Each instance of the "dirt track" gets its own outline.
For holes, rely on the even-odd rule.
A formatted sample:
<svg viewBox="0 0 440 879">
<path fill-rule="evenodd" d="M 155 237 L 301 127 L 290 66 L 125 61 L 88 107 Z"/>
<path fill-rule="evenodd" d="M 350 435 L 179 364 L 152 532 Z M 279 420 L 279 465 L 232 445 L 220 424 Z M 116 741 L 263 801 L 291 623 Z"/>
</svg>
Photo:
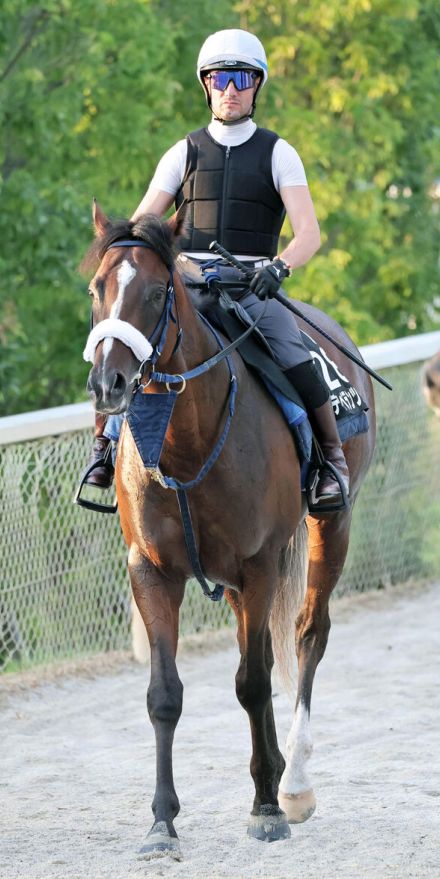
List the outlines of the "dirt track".
<svg viewBox="0 0 440 879">
<path fill-rule="evenodd" d="M 181 877 L 185 879 L 371 879 L 440 877 L 439 653 L 440 584 L 411 594 L 389 593 L 334 603 L 330 643 L 315 683 L 312 723 L 315 750 L 309 767 L 319 805 L 315 814 L 305 825 L 292 827 L 292 840 L 266 845 L 246 837 L 246 822 L 253 798 L 249 772 L 250 742 L 246 716 L 236 701 L 233 682 L 237 658 L 235 645 L 216 653 L 185 652 L 178 665 L 185 687 L 184 710 L 175 741 L 175 780 L 182 807 L 176 823 L 185 860 L 180 863 L 166 859 L 148 863 L 135 858 L 151 822 L 150 809 L 154 780 L 154 741 L 145 706 L 146 671 L 131 663 L 99 677 L 69 677 L 9 695 L 2 713 L 2 790 L 0 879 L 131 879 L 135 877 Z M 291 705 L 281 693 L 274 700 L 280 741 L 282 746 L 291 720 Z"/>
</svg>

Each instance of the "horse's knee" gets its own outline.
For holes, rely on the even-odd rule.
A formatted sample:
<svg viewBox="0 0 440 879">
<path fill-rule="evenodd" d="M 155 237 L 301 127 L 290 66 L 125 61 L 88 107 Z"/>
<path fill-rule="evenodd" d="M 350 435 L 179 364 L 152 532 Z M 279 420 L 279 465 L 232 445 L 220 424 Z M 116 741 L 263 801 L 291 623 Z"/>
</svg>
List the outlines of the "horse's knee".
<svg viewBox="0 0 440 879">
<path fill-rule="evenodd" d="M 152 723 L 159 722 L 170 723 L 176 725 L 180 717 L 182 711 L 183 693 L 183 686 L 179 678 L 177 677 L 171 681 L 164 683 L 163 680 L 151 683 L 147 692 L 147 706 L 150 718 Z"/>
</svg>

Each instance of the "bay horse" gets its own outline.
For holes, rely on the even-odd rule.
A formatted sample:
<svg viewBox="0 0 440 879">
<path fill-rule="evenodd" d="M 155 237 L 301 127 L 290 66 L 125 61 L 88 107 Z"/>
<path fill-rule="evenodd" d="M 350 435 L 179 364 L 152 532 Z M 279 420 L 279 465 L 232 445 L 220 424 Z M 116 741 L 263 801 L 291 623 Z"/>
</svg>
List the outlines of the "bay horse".
<svg viewBox="0 0 440 879">
<path fill-rule="evenodd" d="M 190 492 L 191 515 L 202 569 L 211 582 L 224 584 L 226 597 L 237 618 L 240 659 L 236 679 L 236 695 L 249 716 L 252 740 L 251 772 L 255 793 L 247 834 L 265 842 L 290 837 L 289 823 L 305 821 L 315 810 L 315 796 L 305 767 L 312 749 L 309 725 L 312 688 L 316 668 L 324 654 L 330 627 L 329 598 L 340 576 L 347 554 L 352 508 L 373 454 L 375 434 L 374 401 L 370 377 L 327 343 L 326 350 L 358 390 L 369 408 L 369 431 L 346 441 L 344 448 L 350 472 L 351 507 L 338 513 L 308 516 L 300 484 L 300 467 L 294 443 L 282 413 L 260 383 L 246 368 L 236 351 L 232 358 L 237 391 L 235 412 L 223 450 L 207 475 Z M 172 748 L 175 729 L 181 713 L 183 688 L 176 665 L 180 609 L 187 579 L 192 575 L 175 491 L 166 488 L 144 467 L 126 422 L 119 439 L 115 478 L 121 525 L 128 552 L 128 565 L 134 598 L 146 628 L 151 650 L 151 676 L 146 700 L 156 739 L 156 788 L 152 805 L 155 820 L 140 853 L 146 859 L 166 852 L 179 860 L 180 850 L 174 823 L 180 806 L 173 782 Z M 218 341 L 198 314 L 173 261 L 183 220 L 178 214 L 166 221 L 148 214 L 136 221 L 111 222 L 95 203 L 94 222 L 97 236 L 83 264 L 99 264 L 90 286 L 94 327 L 106 320 L 130 325 L 138 341 L 154 336 L 171 290 L 174 298 L 173 313 L 156 367 L 178 377 L 212 357 L 219 349 Z M 159 461 L 162 472 L 180 480 L 192 480 L 213 451 L 226 421 L 231 379 L 225 359 L 209 371 L 181 384 Z M 114 330 L 96 344 L 87 386 L 97 411 L 107 414 L 126 412 L 141 376 L 143 392 L 166 392 L 164 386 L 148 382 L 151 368 Z M 285 663 L 287 642 L 293 644 L 295 632 L 298 673 L 296 705 L 284 759 L 278 747 L 271 696 L 271 672 L 275 656 Z M 354 344 L 333 320 L 308 305 L 303 311 L 355 352 Z"/>
</svg>

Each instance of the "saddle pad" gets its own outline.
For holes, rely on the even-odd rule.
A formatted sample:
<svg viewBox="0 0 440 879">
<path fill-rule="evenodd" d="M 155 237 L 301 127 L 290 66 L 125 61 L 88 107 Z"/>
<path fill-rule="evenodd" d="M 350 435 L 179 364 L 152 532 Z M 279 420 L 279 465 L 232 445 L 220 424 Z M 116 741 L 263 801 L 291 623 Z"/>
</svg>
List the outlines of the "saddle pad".
<svg viewBox="0 0 440 879">
<path fill-rule="evenodd" d="M 367 405 L 349 379 L 345 376 L 323 348 L 309 335 L 301 331 L 303 342 L 309 350 L 330 392 L 330 397 L 335 415 L 339 433 L 342 442 L 359 433 L 364 433 L 368 430 Z M 238 349 L 246 364 L 257 372 L 270 390 L 270 384 L 276 388 L 280 394 L 305 409 L 304 404 L 280 368 L 269 354 L 267 345 L 261 346 L 260 341 L 261 332 L 252 333 Z M 243 332 L 243 326 L 248 326 L 251 320 L 243 308 L 237 308 L 238 303 L 228 298 L 228 308 L 217 305 L 209 310 L 208 319 L 221 328 L 232 342 Z"/>
<path fill-rule="evenodd" d="M 339 433 L 342 442 L 357 434 L 368 431 L 367 405 L 351 382 L 329 356 L 323 347 L 301 329 L 301 335 L 304 343 L 310 352 L 314 361 L 330 391 L 330 397 L 335 415 Z"/>
</svg>

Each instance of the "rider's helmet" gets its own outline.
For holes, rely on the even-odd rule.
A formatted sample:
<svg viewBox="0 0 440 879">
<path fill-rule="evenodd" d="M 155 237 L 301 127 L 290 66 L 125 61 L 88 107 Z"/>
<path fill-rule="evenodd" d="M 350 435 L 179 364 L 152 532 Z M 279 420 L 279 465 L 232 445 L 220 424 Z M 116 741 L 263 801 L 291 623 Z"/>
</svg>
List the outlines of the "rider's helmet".
<svg viewBox="0 0 440 879">
<path fill-rule="evenodd" d="M 255 92 L 251 115 L 254 113 L 257 94 L 268 78 L 268 66 L 264 47 L 256 36 L 246 31 L 239 29 L 229 29 L 213 33 L 206 39 L 199 53 L 197 64 L 197 76 L 203 87 L 207 98 L 208 106 L 211 107 L 210 97 L 204 81 L 204 74 L 214 70 L 254 70 L 260 74 L 261 78 L 258 88 Z"/>
</svg>

